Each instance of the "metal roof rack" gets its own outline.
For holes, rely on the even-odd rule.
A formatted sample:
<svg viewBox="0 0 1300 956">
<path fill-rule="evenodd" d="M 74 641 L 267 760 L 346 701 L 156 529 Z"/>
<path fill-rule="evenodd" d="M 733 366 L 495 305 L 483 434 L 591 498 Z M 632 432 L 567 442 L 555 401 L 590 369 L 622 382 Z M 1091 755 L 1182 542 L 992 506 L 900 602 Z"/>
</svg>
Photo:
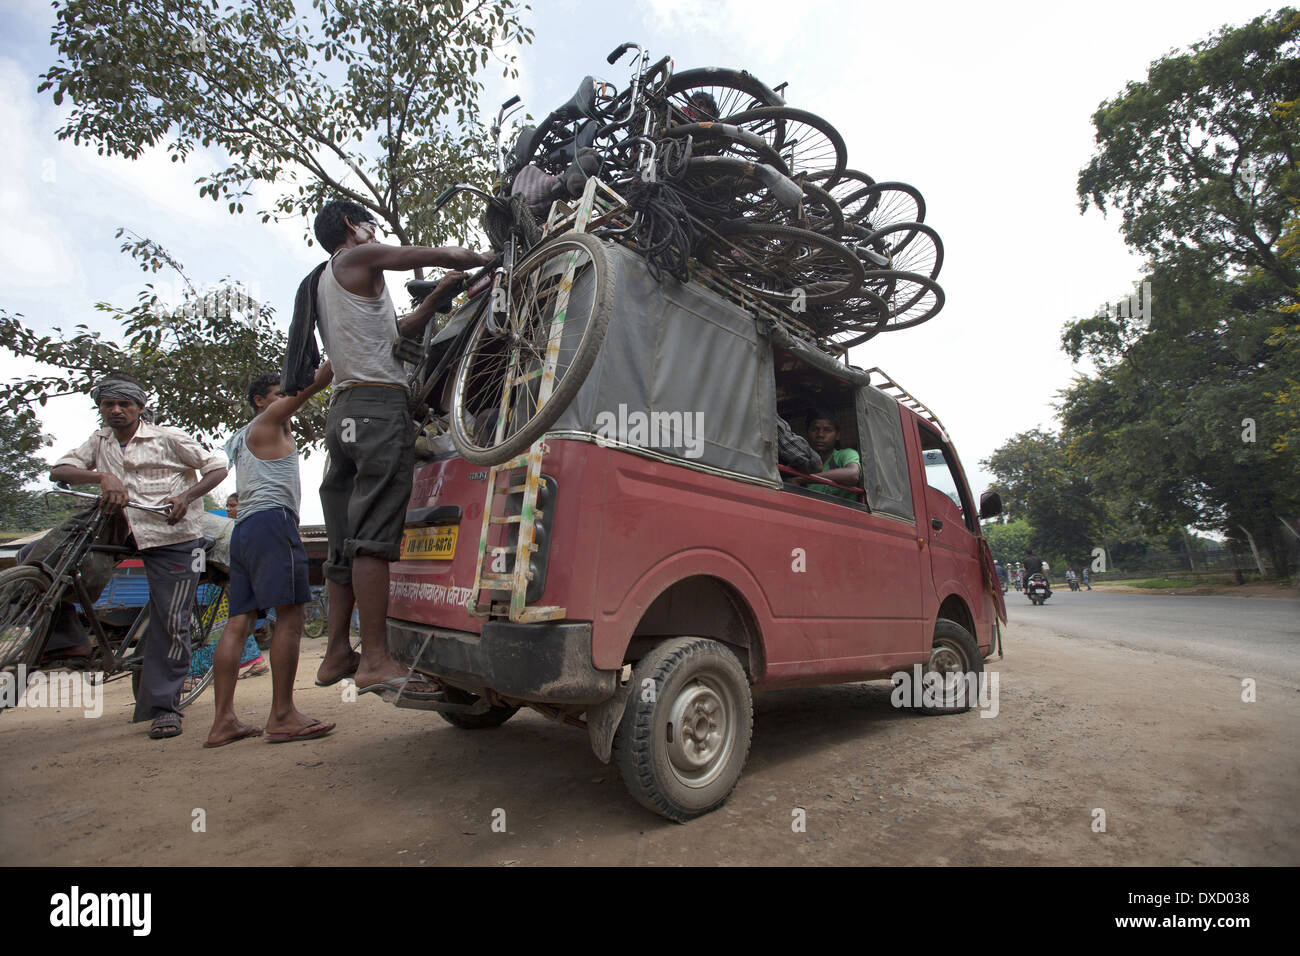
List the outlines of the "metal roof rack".
<svg viewBox="0 0 1300 956">
<path fill-rule="evenodd" d="M 945 440 L 947 440 L 947 433 L 937 416 L 923 403 L 895 381 L 879 367 L 873 367 L 865 371 L 869 375 L 880 378 L 881 382 L 872 381 L 873 386 L 916 413 L 938 428 Z"/>
</svg>

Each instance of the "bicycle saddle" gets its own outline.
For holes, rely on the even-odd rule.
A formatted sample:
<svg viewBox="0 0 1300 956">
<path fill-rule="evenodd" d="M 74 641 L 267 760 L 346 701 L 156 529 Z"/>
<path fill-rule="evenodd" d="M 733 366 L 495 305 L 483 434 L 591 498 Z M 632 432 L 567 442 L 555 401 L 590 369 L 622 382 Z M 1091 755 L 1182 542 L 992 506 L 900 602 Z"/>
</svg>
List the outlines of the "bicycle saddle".
<svg viewBox="0 0 1300 956">
<path fill-rule="evenodd" d="M 538 128 L 530 125 L 521 128 L 506 159 L 507 169 L 512 172 L 522 166 L 527 159 L 531 157 L 536 148 L 538 136 Z"/>
<path fill-rule="evenodd" d="M 554 111 L 553 117 L 564 122 L 572 122 L 583 117 L 596 118 L 595 101 L 595 79 L 589 75 L 584 77 L 573 97 L 561 107 Z"/>
<path fill-rule="evenodd" d="M 405 285 L 406 290 L 413 300 L 417 303 L 425 298 L 435 289 L 438 284 L 438 280 L 417 280 L 413 279 L 407 281 Z"/>
<path fill-rule="evenodd" d="M 601 124 L 594 120 L 590 120 L 581 126 L 574 138 L 556 148 L 546 155 L 544 161 L 551 169 L 574 162 L 581 151 L 591 148 L 601 128 Z"/>
</svg>

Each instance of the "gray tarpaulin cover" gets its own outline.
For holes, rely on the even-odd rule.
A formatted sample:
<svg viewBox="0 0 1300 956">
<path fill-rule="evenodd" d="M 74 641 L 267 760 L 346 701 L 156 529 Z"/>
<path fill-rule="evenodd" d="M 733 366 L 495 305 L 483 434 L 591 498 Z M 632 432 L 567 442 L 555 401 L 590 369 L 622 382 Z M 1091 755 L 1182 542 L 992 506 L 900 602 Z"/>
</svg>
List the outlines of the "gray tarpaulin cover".
<svg viewBox="0 0 1300 956">
<path fill-rule="evenodd" d="M 899 407 L 895 400 L 871 386 L 859 386 L 856 391 L 856 410 L 860 437 L 863 479 L 869 507 L 872 511 L 912 521 L 914 515 L 906 453 L 901 427 Z"/>
<path fill-rule="evenodd" d="M 633 445 L 647 445 L 660 453 L 779 484 L 775 453 L 775 391 L 771 347 L 747 312 L 697 285 L 684 285 L 670 278 L 655 282 L 640 256 L 620 246 L 608 246 L 615 273 L 616 302 L 603 345 L 577 397 L 563 413 L 551 431 L 581 431 Z"/>
</svg>

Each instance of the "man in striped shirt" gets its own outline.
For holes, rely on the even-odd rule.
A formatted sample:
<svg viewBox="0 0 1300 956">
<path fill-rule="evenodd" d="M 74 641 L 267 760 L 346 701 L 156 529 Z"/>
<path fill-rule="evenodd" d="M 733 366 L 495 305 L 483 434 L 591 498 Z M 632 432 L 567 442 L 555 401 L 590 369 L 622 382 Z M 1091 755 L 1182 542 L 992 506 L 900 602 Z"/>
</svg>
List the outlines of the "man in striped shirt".
<svg viewBox="0 0 1300 956">
<path fill-rule="evenodd" d="M 190 621 L 195 592 L 204 560 L 201 502 L 205 493 L 219 484 L 228 473 L 223 459 L 177 429 L 153 425 L 144 414 L 148 398 L 142 386 L 126 376 L 110 375 L 91 391 L 104 424 L 81 445 L 58 459 L 50 473 L 51 481 L 100 485 L 102 509 L 116 517 L 104 543 L 121 544 L 133 539 L 143 560 L 150 587 L 150 615 L 134 721 L 152 720 L 149 737 L 159 739 L 181 734 L 180 715 L 175 706 L 190 666 Z M 167 516 L 124 507 L 128 501 L 154 506 L 170 505 Z M 89 583 L 94 599 L 108 579 Z M 91 651 L 88 644 L 68 649 L 70 656 Z M 28 560 L 41 560 L 43 540 Z M 45 538 L 58 538 L 56 529 Z"/>
</svg>

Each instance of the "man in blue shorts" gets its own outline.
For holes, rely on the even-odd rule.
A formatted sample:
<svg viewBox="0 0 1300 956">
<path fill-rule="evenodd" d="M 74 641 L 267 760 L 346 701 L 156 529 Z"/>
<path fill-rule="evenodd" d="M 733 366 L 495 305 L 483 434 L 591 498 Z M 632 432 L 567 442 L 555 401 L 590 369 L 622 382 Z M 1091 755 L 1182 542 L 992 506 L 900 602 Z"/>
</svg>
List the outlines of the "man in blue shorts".
<svg viewBox="0 0 1300 956">
<path fill-rule="evenodd" d="M 329 363 L 322 365 L 311 385 L 293 397 L 280 395 L 280 375 L 263 375 L 250 385 L 248 396 L 255 418 L 225 445 L 231 465 L 236 470 L 239 507 L 231 542 L 229 616 L 218 645 L 213 665 L 215 708 L 213 725 L 204 746 L 214 748 L 263 733 L 263 729 L 240 721 L 234 711 L 234 693 L 242 648 L 260 612 L 276 608 L 276 621 L 270 649 L 273 698 L 265 733 L 272 743 L 314 739 L 327 735 L 336 725 L 309 718 L 295 708 L 292 693 L 298 664 L 304 606 L 310 599 L 307 556 L 298 532 L 300 499 L 299 456 L 289 422 L 298 409 L 331 381 L 332 369 Z"/>
</svg>

